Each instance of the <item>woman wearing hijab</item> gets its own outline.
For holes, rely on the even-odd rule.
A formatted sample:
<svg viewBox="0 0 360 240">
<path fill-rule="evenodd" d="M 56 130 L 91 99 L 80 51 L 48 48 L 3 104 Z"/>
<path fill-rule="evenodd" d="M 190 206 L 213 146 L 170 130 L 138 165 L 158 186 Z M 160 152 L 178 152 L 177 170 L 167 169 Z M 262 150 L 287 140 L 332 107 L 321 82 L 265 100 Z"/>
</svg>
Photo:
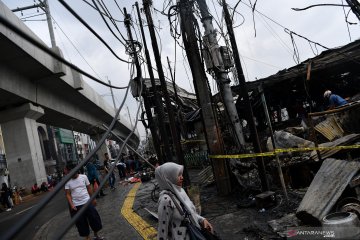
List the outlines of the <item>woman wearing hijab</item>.
<svg viewBox="0 0 360 240">
<path fill-rule="evenodd" d="M 183 222 L 184 218 L 173 201 L 177 201 L 177 205 L 185 209 L 189 213 L 189 217 L 193 224 L 200 228 L 201 227 L 206 229 L 211 232 L 213 232 L 212 225 L 204 218 L 197 213 L 194 205 L 182 187 L 183 181 L 183 166 L 172 162 L 168 162 L 155 169 L 155 176 L 158 182 L 161 191 L 158 202 L 158 217 L 159 221 L 158 230 L 158 240 L 167 240 L 190 239 L 186 227 L 181 224 Z"/>
</svg>

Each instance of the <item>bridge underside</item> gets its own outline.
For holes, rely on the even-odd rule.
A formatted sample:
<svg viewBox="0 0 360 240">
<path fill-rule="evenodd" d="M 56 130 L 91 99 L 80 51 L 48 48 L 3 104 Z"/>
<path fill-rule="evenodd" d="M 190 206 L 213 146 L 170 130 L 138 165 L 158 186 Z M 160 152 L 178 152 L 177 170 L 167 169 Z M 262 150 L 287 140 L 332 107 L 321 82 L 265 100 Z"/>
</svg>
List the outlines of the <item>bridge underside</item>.
<svg viewBox="0 0 360 240">
<path fill-rule="evenodd" d="M 46 180 L 45 169 L 38 129 L 39 123 L 67 129 L 91 135 L 98 139 L 105 131 L 103 125 L 110 125 L 115 113 L 113 108 L 103 100 L 101 96 L 84 81 L 78 72 L 61 63 L 45 51 L 40 49 L 24 39 L 0 23 L 0 120 L 4 141 L 8 166 L 12 180 L 23 186 L 29 186 L 35 182 L 40 183 Z M 5 18 L 23 32 L 45 46 L 39 38 L 0 1 L 0 15 Z M 131 132 L 131 126 L 125 119 L 118 119 L 113 131 L 124 140 Z M 131 137 L 128 143 L 136 149 L 140 140 L 136 132 Z M 55 47 L 50 49 L 58 55 L 62 56 L 60 48 Z"/>
</svg>

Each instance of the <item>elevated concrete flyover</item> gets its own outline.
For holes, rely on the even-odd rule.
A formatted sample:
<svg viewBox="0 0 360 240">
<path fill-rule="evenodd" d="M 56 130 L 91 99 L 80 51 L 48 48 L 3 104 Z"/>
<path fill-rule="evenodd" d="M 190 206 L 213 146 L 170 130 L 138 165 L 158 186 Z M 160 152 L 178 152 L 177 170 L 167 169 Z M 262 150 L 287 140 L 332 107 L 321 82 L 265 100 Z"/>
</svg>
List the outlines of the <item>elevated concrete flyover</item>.
<svg viewBox="0 0 360 240">
<path fill-rule="evenodd" d="M 109 125 L 115 113 L 114 109 L 108 104 L 87 84 L 83 80 L 81 75 L 76 71 L 66 66 L 42 50 L 22 38 L 0 23 L 0 122 L 3 133 L 9 168 L 13 168 L 20 161 L 32 160 L 33 165 L 39 165 L 42 160 L 41 154 L 37 153 L 36 134 L 32 134 L 33 128 L 37 122 L 68 129 L 92 135 L 100 135 L 106 131 L 101 124 Z M 29 28 L 0 1 L 0 15 L 6 19 L 22 31 L 38 41 L 42 42 Z M 113 132 L 124 138 L 131 132 L 131 125 L 123 119 L 119 119 Z M 139 137 L 136 131 L 129 140 L 129 144 L 136 149 L 139 143 Z M 41 181 L 44 177 L 42 172 L 39 176 L 37 171 L 44 172 L 41 166 L 35 172 L 36 180 Z M 19 151 L 19 143 L 28 150 Z M 61 55 L 60 49 L 54 47 L 52 50 Z M 21 140 L 26 137 L 26 141 Z"/>
</svg>

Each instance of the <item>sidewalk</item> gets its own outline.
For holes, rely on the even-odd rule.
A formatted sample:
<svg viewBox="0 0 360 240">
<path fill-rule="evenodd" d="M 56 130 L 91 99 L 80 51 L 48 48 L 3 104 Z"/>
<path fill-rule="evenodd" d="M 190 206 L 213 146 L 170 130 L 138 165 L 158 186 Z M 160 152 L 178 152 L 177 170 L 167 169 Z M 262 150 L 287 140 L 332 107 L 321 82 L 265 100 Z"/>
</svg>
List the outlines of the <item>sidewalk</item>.
<svg viewBox="0 0 360 240">
<path fill-rule="evenodd" d="M 274 219 L 278 219 L 287 214 L 293 212 L 296 208 L 296 201 L 292 204 L 285 206 L 283 201 L 279 201 L 277 205 L 264 211 L 259 211 L 256 207 L 240 208 L 238 206 L 249 200 L 249 192 L 243 193 L 236 191 L 231 195 L 224 197 L 218 196 L 216 188 L 214 184 L 211 185 L 201 188 L 201 198 L 202 216 L 206 217 L 213 225 L 216 231 L 223 240 L 232 240 L 279 239 L 283 239 L 273 232 L 267 222 Z M 157 214 L 157 199 L 152 200 L 151 192 L 154 188 L 156 181 L 153 179 L 150 181 L 139 184 L 118 185 L 115 191 L 106 190 L 107 195 L 105 197 L 98 199 L 97 207 L 103 222 L 103 228 L 99 234 L 108 240 L 115 239 L 129 240 L 154 239 L 154 235 L 143 235 L 151 228 L 152 234 L 157 228 L 157 220 L 145 209 L 147 209 Z M 39 229 L 34 239 L 38 240 L 49 239 L 53 239 L 58 235 L 59 231 L 70 219 L 68 211 L 65 211 L 51 219 Z M 62 239 L 71 240 L 80 239 L 75 226 L 73 226 Z M 135 215 L 125 218 L 123 208 L 128 207 L 128 212 L 132 213 Z M 193 171 L 191 179 L 196 180 L 196 175 L 198 171 Z M 130 198 L 131 204 L 125 204 Z"/>
<path fill-rule="evenodd" d="M 24 196 L 21 201 L 18 202 L 20 203 L 15 204 L 15 202 L 13 199 L 14 207 L 14 208 L 18 208 L 22 209 L 24 205 L 25 205 L 29 202 L 44 195 L 46 193 L 42 193 L 35 195 L 31 194 Z M 0 213 L 4 213 L 6 208 L 3 208 L 2 204 L 0 208 Z M 9 213 L 10 215 L 10 212 Z"/>
<path fill-rule="evenodd" d="M 133 185 L 129 184 L 127 185 L 118 185 L 114 191 L 110 191 L 110 188 L 105 189 L 106 196 L 97 199 L 97 209 L 101 217 L 103 225 L 103 229 L 99 233 L 99 235 L 105 237 L 106 240 L 116 239 L 133 240 L 142 240 L 140 236 L 126 220 L 122 216 L 120 212 L 122 205 L 127 194 L 132 189 Z M 68 211 L 65 211 L 57 215 L 40 228 L 33 239 L 36 240 L 55 239 L 59 232 L 71 219 Z M 76 240 L 80 239 L 76 228 L 74 224 L 63 237 L 62 239 L 71 240 Z M 92 231 L 90 236 L 93 236 Z"/>
<path fill-rule="evenodd" d="M 209 186 L 201 188 L 201 207 L 202 211 L 201 215 L 208 219 L 213 225 L 215 230 L 221 238 L 223 240 L 239 240 L 243 239 L 249 240 L 256 239 L 284 239 L 274 233 L 267 222 L 271 220 L 280 218 L 285 215 L 292 212 L 296 209 L 296 205 L 294 202 L 294 206 L 285 205 L 283 201 L 279 201 L 278 205 L 261 212 L 254 206 L 246 208 L 240 208 L 237 206 L 248 199 L 248 194 L 237 191 L 230 195 L 225 197 L 218 196 L 217 193 L 216 186 L 213 184 Z M 147 182 L 142 184 L 137 192 L 133 210 L 142 217 L 147 222 L 157 230 L 157 221 L 145 208 L 157 214 L 157 203 L 151 200 L 151 191 L 154 185 L 152 182 Z M 199 172 L 194 170 L 191 174 L 191 179 L 196 179 L 195 175 Z"/>
</svg>

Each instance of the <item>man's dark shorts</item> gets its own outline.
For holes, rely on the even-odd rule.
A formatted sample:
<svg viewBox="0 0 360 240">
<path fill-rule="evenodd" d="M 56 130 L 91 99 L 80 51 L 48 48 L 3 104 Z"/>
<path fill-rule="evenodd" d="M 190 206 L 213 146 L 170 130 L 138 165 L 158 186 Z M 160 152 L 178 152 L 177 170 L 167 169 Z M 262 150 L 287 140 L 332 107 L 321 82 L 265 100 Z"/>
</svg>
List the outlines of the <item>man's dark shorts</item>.
<svg viewBox="0 0 360 240">
<path fill-rule="evenodd" d="M 76 222 L 76 226 L 81 237 L 85 237 L 89 235 L 90 233 L 89 225 L 94 232 L 97 232 L 102 229 L 102 226 L 101 219 L 95 207 L 91 204 L 90 204 L 84 213 L 80 216 Z M 78 206 L 76 206 L 77 210 L 70 210 L 70 213 L 71 217 L 75 217 L 73 216 L 84 206 L 82 205 Z"/>
</svg>

